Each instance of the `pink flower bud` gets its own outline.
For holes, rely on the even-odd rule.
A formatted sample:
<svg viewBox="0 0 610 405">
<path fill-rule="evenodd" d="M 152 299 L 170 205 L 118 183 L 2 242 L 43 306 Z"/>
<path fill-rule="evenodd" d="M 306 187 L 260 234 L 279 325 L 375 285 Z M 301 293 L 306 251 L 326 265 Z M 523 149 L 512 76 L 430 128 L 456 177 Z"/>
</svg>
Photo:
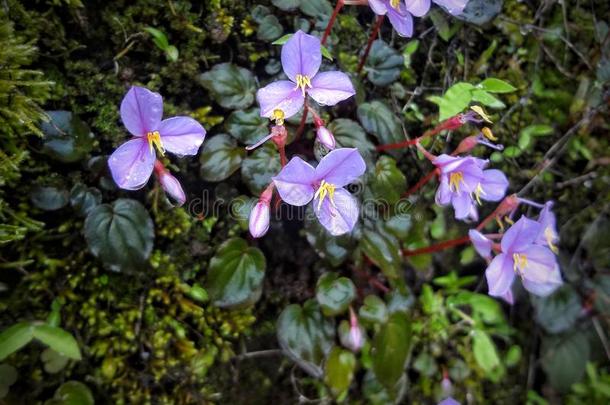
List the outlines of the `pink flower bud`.
<svg viewBox="0 0 610 405">
<path fill-rule="evenodd" d="M 478 139 L 477 136 L 470 136 L 463 139 L 453 153 L 453 155 L 458 155 L 470 152 L 478 143 Z"/>
<path fill-rule="evenodd" d="M 321 126 L 317 128 L 317 130 L 316 135 L 319 142 L 321 143 L 327 148 L 332 150 L 335 149 L 336 144 L 335 139 L 331 131 L 329 131 L 326 127 L 322 126 Z"/>
<path fill-rule="evenodd" d="M 447 377 L 444 377 L 441 382 L 441 387 L 443 394 L 444 397 L 448 397 L 452 395 L 453 391 L 453 388 L 451 380 Z"/>
<path fill-rule="evenodd" d="M 253 238 L 258 238 L 264 236 L 268 230 L 269 226 L 270 214 L 270 204 L 268 200 L 261 199 L 253 208 L 250 214 L 249 221 L 249 230 Z"/>
<path fill-rule="evenodd" d="M 186 200 L 185 194 L 178 180 L 166 170 L 157 170 L 156 173 L 159 181 L 162 187 L 166 193 L 176 201 L 178 206 L 180 206 L 184 204 Z"/>
</svg>

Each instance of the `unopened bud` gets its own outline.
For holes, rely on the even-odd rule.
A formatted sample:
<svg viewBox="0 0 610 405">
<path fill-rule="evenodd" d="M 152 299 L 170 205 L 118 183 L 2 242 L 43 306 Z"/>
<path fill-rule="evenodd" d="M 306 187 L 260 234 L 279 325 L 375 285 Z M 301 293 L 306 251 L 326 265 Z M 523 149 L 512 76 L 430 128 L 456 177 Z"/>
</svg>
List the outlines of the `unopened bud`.
<svg viewBox="0 0 610 405">
<path fill-rule="evenodd" d="M 186 200 L 186 197 L 184 192 L 179 181 L 164 168 L 161 166 L 155 165 L 155 172 L 159 181 L 159 182 L 164 190 L 170 197 L 176 201 L 178 206 L 180 206 L 184 204 Z"/>
<path fill-rule="evenodd" d="M 335 149 L 336 144 L 335 139 L 331 131 L 326 128 L 327 127 L 321 126 L 317 128 L 317 130 L 316 135 L 319 142 L 325 146 L 327 148 L 331 150 Z"/>
<path fill-rule="evenodd" d="M 478 137 L 476 136 L 468 136 L 461 141 L 458 146 L 452 154 L 453 155 L 458 155 L 466 153 L 469 153 L 478 143 Z"/>
<path fill-rule="evenodd" d="M 453 388 L 451 380 L 447 377 L 443 377 L 443 378 L 441 382 L 441 387 L 443 394 L 444 397 L 449 397 L 451 396 L 453 392 Z"/>
<path fill-rule="evenodd" d="M 269 228 L 270 214 L 270 202 L 266 200 L 261 199 L 253 208 L 250 214 L 249 221 L 249 230 L 252 237 L 257 238 L 261 237 L 265 235 Z"/>
</svg>

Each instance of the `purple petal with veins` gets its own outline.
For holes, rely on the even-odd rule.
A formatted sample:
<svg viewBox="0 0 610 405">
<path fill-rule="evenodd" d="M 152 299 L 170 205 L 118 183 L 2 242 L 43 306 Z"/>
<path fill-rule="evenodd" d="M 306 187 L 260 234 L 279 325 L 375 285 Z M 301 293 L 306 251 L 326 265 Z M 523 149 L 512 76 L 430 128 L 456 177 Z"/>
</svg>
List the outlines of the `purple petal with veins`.
<svg viewBox="0 0 610 405">
<path fill-rule="evenodd" d="M 163 103 L 161 95 L 142 87 L 134 86 L 133 85 L 122 100 L 120 108 L 120 114 L 124 125 L 131 134 L 138 137 L 144 137 L 149 132 L 157 130 L 163 114 Z"/>
<path fill-rule="evenodd" d="M 312 79 L 312 87 L 307 89 L 307 93 L 317 102 L 322 105 L 332 106 L 354 95 L 355 91 L 350 79 L 346 74 L 338 71 L 321 72 Z"/>
<path fill-rule="evenodd" d="M 293 157 L 277 176 L 273 177 L 273 180 L 282 200 L 291 205 L 297 206 L 301 206 L 305 205 L 311 201 L 315 193 L 314 184 L 316 180 L 315 169 L 305 161 L 298 157 Z"/>
<path fill-rule="evenodd" d="M 342 187 L 349 184 L 362 175 L 366 169 L 366 164 L 356 148 L 340 148 L 332 151 L 323 158 L 315 170 L 315 175 L 317 180 L 323 180 L 337 187 Z"/>
<path fill-rule="evenodd" d="M 128 190 L 136 190 L 142 188 L 150 178 L 153 170 L 155 159 L 155 153 L 151 149 L 146 138 L 135 138 L 124 143 L 112 153 L 108 160 L 108 164 L 113 178 L 118 187 Z"/>
<path fill-rule="evenodd" d="M 334 192 L 334 199 L 325 198 L 319 206 L 318 196 L 314 200 L 313 207 L 316 215 L 321 224 L 334 236 L 342 235 L 351 231 L 357 221 L 359 213 L 358 205 L 355 198 L 346 190 L 342 188 L 337 188 Z"/>
<path fill-rule="evenodd" d="M 316 37 L 305 33 L 299 29 L 282 47 L 281 54 L 281 60 L 284 71 L 290 80 L 296 83 L 297 79 L 297 75 L 306 76 L 311 79 L 317 74 L 322 60 L 320 40 Z"/>
<path fill-rule="evenodd" d="M 160 122 L 158 129 L 164 149 L 179 156 L 190 155 L 196 155 L 204 140 L 206 133 L 205 129 L 194 119 L 190 117 L 179 117 L 168 118 Z"/>
<path fill-rule="evenodd" d="M 272 83 L 258 90 L 256 97 L 261 109 L 261 116 L 269 118 L 272 118 L 275 110 L 281 110 L 284 114 L 284 118 L 288 118 L 296 114 L 303 106 L 305 99 L 300 89 L 296 88 L 294 83 L 285 80 Z"/>
</svg>

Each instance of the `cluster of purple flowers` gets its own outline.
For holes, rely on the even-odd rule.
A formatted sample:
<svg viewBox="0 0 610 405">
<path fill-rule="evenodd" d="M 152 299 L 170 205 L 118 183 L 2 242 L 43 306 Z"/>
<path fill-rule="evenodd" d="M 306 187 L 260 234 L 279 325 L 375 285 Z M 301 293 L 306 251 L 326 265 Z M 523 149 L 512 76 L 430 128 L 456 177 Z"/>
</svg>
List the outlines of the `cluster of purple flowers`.
<svg viewBox="0 0 610 405">
<path fill-rule="evenodd" d="M 387 15 L 392 25 L 398 34 L 405 37 L 411 37 L 413 33 L 413 16 L 417 17 L 421 17 L 427 14 L 431 6 L 431 0 L 367 0 L 369 5 L 375 14 L 380 15 Z M 468 1 L 469 0 L 432 0 L 435 3 L 443 7 L 452 15 L 458 15 L 462 13 Z"/>
</svg>

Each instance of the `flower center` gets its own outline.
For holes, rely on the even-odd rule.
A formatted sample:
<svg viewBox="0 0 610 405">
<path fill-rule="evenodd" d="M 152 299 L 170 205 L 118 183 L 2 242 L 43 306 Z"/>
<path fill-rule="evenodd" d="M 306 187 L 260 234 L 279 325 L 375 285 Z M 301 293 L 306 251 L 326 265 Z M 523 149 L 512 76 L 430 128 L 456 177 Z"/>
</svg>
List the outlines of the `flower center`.
<svg viewBox="0 0 610 405">
<path fill-rule="evenodd" d="M 515 273 L 520 274 L 521 274 L 524 269 L 527 265 L 528 263 L 527 256 L 524 254 L 513 253 L 513 269 Z"/>
<path fill-rule="evenodd" d="M 399 6 L 400 0 L 390 0 L 390 4 L 393 8 L 398 10 L 399 8 Z"/>
<path fill-rule="evenodd" d="M 334 194 L 336 187 L 334 184 L 329 183 L 324 180 L 322 180 L 319 187 L 314 196 L 314 198 L 319 197 L 319 200 L 317 208 L 319 210 L 325 198 L 328 196 L 331 203 L 331 205 L 335 206 L 334 199 Z"/>
<path fill-rule="evenodd" d="M 556 254 L 558 253 L 558 249 L 556 245 L 555 245 L 553 241 L 557 238 L 554 232 L 551 227 L 546 227 L 544 234 L 545 237 L 548 245 L 551 250 L 552 251 Z"/>
<path fill-rule="evenodd" d="M 280 125 L 280 126 L 284 124 L 285 114 L 282 109 L 276 109 L 273 111 L 272 120 L 274 120 L 276 124 L 276 125 Z"/>
<path fill-rule="evenodd" d="M 164 156 L 165 150 L 161 140 L 160 133 L 157 131 L 151 131 L 153 132 L 148 132 L 146 135 L 149 145 L 151 153 L 155 152 L 154 151 L 155 146 L 156 147 L 160 154 Z"/>
<path fill-rule="evenodd" d="M 311 80 L 308 76 L 297 74 L 295 78 L 296 79 L 296 83 L 297 85 L 295 89 L 299 89 L 299 87 L 302 91 L 303 96 L 305 96 L 306 88 L 307 87 L 311 88 L 312 87 Z"/>
<path fill-rule="evenodd" d="M 452 172 L 450 175 L 449 183 L 449 187 L 451 191 L 458 192 L 460 191 L 460 184 L 463 183 L 463 179 L 464 177 L 462 172 Z"/>
</svg>

